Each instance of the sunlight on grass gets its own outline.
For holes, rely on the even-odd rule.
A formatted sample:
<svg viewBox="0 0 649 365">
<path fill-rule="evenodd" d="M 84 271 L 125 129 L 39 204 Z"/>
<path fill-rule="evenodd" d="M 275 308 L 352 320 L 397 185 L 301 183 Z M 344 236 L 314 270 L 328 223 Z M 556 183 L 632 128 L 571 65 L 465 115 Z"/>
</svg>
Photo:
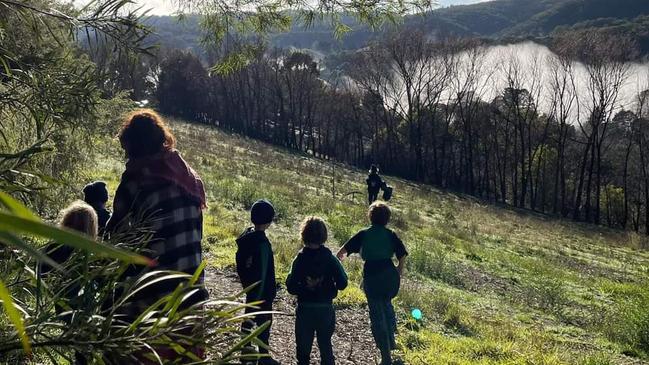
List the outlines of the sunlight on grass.
<svg viewBox="0 0 649 365">
<path fill-rule="evenodd" d="M 363 305 L 367 303 L 365 295 L 363 291 L 357 286 L 353 285 L 349 285 L 346 289 L 339 293 L 337 297 L 334 302 L 338 307 L 350 307 Z"/>
<path fill-rule="evenodd" d="M 402 237 L 410 253 L 401 291 L 395 302 L 400 324 L 399 342 L 404 360 L 409 364 L 566 364 L 593 365 L 624 364 L 628 355 L 647 358 L 649 317 L 644 314 L 649 302 L 644 278 L 649 270 L 649 254 L 643 251 L 646 240 L 635 235 L 564 222 L 485 205 L 480 202 L 387 176 L 396 193 L 391 227 Z M 306 215 L 319 215 L 326 220 L 329 230 L 328 246 L 334 251 L 367 223 L 364 195 L 364 171 L 337 166 L 335 192 L 332 188 L 333 170 L 330 163 L 201 126 L 184 124 L 176 121 L 172 123 L 182 153 L 201 175 L 207 188 L 209 210 L 205 213 L 204 248 L 211 268 L 230 268 L 234 266 L 235 239 L 249 223 L 248 209 L 256 199 L 267 198 L 273 203 L 278 214 L 276 221 L 268 231 L 273 247 L 279 283 L 285 278 L 293 258 L 300 249 L 299 223 Z M 343 262 L 351 283 L 334 301 L 339 308 L 361 308 L 367 302 L 361 288 L 362 260 L 351 258 Z M 97 170 L 88 173 L 93 178 L 106 180 L 112 189 L 116 186 L 123 164 L 116 160 L 107 160 L 97 165 Z M 408 314 L 414 307 L 422 310 L 423 319 L 415 323 Z M 347 194 L 356 191 L 362 195 Z"/>
</svg>

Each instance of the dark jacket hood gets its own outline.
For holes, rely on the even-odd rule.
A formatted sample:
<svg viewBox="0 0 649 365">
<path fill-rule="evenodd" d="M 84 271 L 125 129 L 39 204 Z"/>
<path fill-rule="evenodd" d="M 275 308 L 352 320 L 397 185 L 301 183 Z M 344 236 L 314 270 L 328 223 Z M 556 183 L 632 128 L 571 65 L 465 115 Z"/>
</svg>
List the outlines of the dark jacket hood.
<svg viewBox="0 0 649 365">
<path fill-rule="evenodd" d="M 240 249 L 244 249 L 249 248 L 254 245 L 259 245 L 259 243 L 267 240 L 266 236 L 264 231 L 255 231 L 253 227 L 248 227 L 236 240 L 237 245 Z"/>
<path fill-rule="evenodd" d="M 319 248 L 315 249 L 304 247 L 302 248 L 298 254 L 298 255 L 302 255 L 308 257 L 314 257 L 321 256 L 328 257 L 332 255 L 332 251 L 327 247 L 323 245 L 322 244 Z"/>
</svg>

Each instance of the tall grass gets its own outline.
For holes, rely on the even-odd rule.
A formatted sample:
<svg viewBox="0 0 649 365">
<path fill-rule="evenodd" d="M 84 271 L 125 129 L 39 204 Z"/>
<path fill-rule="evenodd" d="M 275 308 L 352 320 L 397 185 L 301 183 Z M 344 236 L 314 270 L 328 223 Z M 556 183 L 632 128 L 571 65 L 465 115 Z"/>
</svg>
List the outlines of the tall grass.
<svg viewBox="0 0 649 365">
<path fill-rule="evenodd" d="M 646 320 L 642 310 L 649 303 L 637 294 L 649 267 L 649 256 L 639 238 L 598 228 L 567 223 L 517 211 L 495 208 L 474 200 L 388 177 L 395 190 L 391 227 L 400 235 L 410 253 L 401 291 L 396 301 L 400 325 L 399 343 L 404 344 L 406 364 L 624 364 L 627 355 L 649 360 L 643 335 Z M 207 185 L 210 209 L 206 216 L 205 245 L 212 266 L 226 267 L 234 265 L 234 239 L 249 222 L 248 208 L 258 198 L 269 198 L 279 212 L 277 221 L 268 231 L 275 251 L 278 277 L 285 276 L 292 259 L 300 247 L 298 225 L 305 215 L 320 215 L 327 221 L 330 235 L 328 246 L 334 250 L 367 224 L 365 196 L 345 196 L 345 192 L 364 191 L 364 171 L 336 165 L 336 192 L 332 191 L 333 170 L 330 162 L 286 152 L 249 139 L 219 132 L 206 127 L 178 123 L 173 125 L 183 154 L 198 171 Z M 356 308 L 364 305 L 364 296 L 360 288 L 362 262 L 354 257 L 344 261 L 352 285 L 335 301 L 340 308 Z M 419 322 L 408 317 L 413 308 L 421 309 L 425 318 Z"/>
</svg>

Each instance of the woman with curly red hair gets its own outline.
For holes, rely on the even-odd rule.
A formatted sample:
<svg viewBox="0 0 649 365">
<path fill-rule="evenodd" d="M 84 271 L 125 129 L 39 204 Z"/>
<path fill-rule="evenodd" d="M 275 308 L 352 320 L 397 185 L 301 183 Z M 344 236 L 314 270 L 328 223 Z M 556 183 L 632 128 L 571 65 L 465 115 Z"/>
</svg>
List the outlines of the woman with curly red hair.
<svg viewBox="0 0 649 365">
<path fill-rule="evenodd" d="M 106 227 L 106 233 L 111 234 L 122 231 L 127 231 L 132 227 L 145 228 L 152 236 L 145 245 L 143 253 L 156 260 L 158 264 L 153 270 L 166 270 L 182 272 L 192 275 L 198 268 L 202 260 L 202 211 L 206 206 L 206 199 L 202 181 L 195 171 L 190 167 L 175 148 L 175 138 L 161 116 L 151 109 L 141 109 L 132 112 L 126 116 L 118 134 L 118 138 L 127 158 L 126 165 L 114 198 L 113 208 L 114 212 Z M 185 279 L 176 280 L 166 280 L 147 287 L 137 293 L 133 301 L 125 310 L 127 317 L 134 319 L 148 307 L 159 299 L 173 292 Z M 199 282 L 199 288 L 184 302 L 182 307 L 187 307 L 201 302 L 207 299 L 207 292 L 202 284 L 202 273 Z M 130 277 L 138 278 L 149 270 L 134 267 L 126 275 L 125 281 Z M 164 349 L 160 349 L 159 355 L 164 356 Z"/>
</svg>

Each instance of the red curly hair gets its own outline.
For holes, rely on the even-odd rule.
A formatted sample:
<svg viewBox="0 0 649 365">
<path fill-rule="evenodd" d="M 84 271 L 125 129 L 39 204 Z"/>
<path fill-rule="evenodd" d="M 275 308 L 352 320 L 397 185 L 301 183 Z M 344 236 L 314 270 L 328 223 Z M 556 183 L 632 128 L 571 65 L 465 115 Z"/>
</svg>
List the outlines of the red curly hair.
<svg viewBox="0 0 649 365">
<path fill-rule="evenodd" d="M 139 158 L 155 154 L 165 150 L 170 150 L 175 148 L 175 138 L 161 116 L 151 109 L 139 109 L 131 112 L 126 115 L 120 130 L 117 136 L 128 158 Z"/>
</svg>

